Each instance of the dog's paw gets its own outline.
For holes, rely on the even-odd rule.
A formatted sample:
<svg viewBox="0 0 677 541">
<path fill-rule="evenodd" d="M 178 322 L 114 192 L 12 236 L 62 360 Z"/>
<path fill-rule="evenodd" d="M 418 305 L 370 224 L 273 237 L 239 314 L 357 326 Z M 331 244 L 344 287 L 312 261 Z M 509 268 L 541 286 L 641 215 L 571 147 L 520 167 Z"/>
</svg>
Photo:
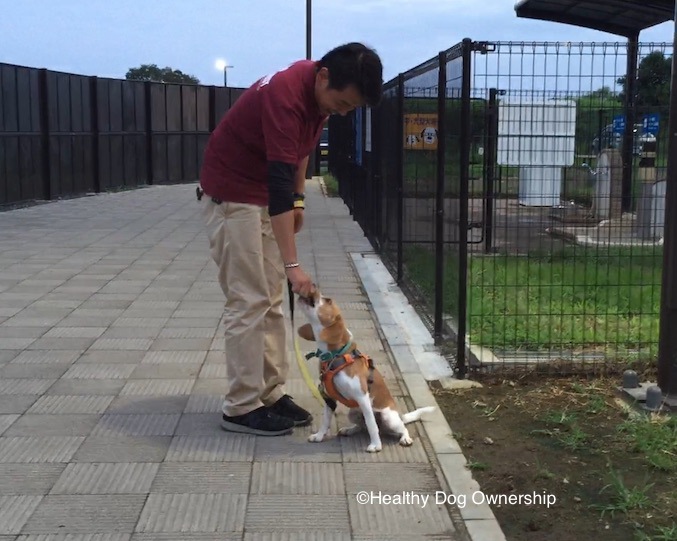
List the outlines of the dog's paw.
<svg viewBox="0 0 677 541">
<path fill-rule="evenodd" d="M 324 437 L 324 433 L 318 432 L 313 434 L 312 434 L 308 437 L 308 441 L 311 442 L 319 442 L 323 441 Z"/>
<path fill-rule="evenodd" d="M 366 452 L 374 453 L 379 452 L 382 450 L 382 446 L 379 442 L 378 446 L 377 444 L 369 444 L 366 450 L 368 451 Z"/>
<path fill-rule="evenodd" d="M 404 435 L 400 438 L 399 443 L 402 446 L 411 446 L 413 443 L 413 439 L 408 435 Z"/>
</svg>

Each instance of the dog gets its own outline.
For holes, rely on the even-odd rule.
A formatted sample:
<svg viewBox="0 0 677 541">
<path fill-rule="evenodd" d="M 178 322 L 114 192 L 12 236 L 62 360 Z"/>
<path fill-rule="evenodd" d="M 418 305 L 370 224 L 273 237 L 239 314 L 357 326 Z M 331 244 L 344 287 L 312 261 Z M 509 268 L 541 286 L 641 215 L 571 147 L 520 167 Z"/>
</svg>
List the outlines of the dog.
<svg viewBox="0 0 677 541">
<path fill-rule="evenodd" d="M 336 303 L 330 298 L 323 296 L 317 288 L 314 294 L 307 298 L 299 297 L 297 304 L 309 322 L 298 328 L 298 334 L 306 340 L 315 342 L 318 350 L 306 357 L 318 356 L 320 360 L 320 388 L 325 398 L 325 403 L 321 425 L 317 432 L 309 436 L 310 442 L 321 442 L 329 433 L 332 414 L 338 400 L 349 408 L 349 418 L 353 425 L 339 429 L 338 436 L 351 436 L 366 427 L 370 438 L 366 452 L 378 452 L 382 450 L 379 426 L 385 431 L 399 437 L 399 445 L 410 446 L 413 441 L 405 425 L 420 419 L 423 413 L 434 411 L 435 407 L 424 407 L 402 415 L 398 413 L 395 402 L 381 374 L 375 367 L 370 358 L 359 351 Z"/>
</svg>

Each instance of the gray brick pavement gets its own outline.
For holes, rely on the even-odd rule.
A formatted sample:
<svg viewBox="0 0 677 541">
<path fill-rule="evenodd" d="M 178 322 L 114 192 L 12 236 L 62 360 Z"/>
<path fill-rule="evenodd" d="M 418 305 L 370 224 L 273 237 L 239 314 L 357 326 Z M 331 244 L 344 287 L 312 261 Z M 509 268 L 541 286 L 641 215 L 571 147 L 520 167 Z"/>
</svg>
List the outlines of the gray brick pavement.
<svg viewBox="0 0 677 541">
<path fill-rule="evenodd" d="M 414 445 L 406 449 L 387 439 L 381 454 L 365 454 L 366 434 L 314 444 L 307 441 L 311 426 L 284 438 L 261 438 L 223 433 L 218 426 L 221 397 L 226 383 L 222 360 L 221 297 L 192 185 L 150 188 L 46 204 L 0 214 L 0 412 L 0 541 L 95 541 L 246 540 L 250 541 L 380 539 L 468 539 L 458 513 L 439 505 L 359 505 L 355 495 L 361 491 L 433 493 L 444 489 L 430 439 L 419 426 L 413 425 Z M 306 225 L 299 237 L 301 259 L 324 290 L 338 299 L 360 345 L 376 358 L 400 403 L 410 403 L 406 390 L 380 339 L 368 299 L 347 253 L 372 250 L 340 201 L 324 198 L 315 180 L 308 185 Z M 319 418 L 320 408 L 297 372 L 291 339 L 288 345 L 292 367 L 288 391 Z"/>
</svg>

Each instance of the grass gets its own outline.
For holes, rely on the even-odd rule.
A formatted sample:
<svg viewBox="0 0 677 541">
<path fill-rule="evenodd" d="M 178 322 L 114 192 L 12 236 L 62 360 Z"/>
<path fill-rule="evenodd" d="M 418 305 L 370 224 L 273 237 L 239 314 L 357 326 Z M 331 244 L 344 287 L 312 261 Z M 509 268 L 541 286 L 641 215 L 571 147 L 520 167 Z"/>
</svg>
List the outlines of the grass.
<svg viewBox="0 0 677 541">
<path fill-rule="evenodd" d="M 554 347 L 603 349 L 607 344 L 629 349 L 655 347 L 658 334 L 662 252 L 657 249 L 626 248 L 600 249 L 577 247 L 569 247 L 557 253 L 525 256 L 491 255 L 468 256 L 468 331 L 472 343 L 488 347 L 537 351 Z M 435 255 L 425 247 L 411 245 L 405 248 L 405 264 L 408 276 L 432 299 L 435 294 L 434 273 Z M 443 299 L 445 313 L 458 314 L 458 263 L 455 255 L 449 254 L 445 261 Z"/>
<path fill-rule="evenodd" d="M 339 192 L 338 182 L 331 173 L 324 173 L 323 177 L 327 192 L 328 197 L 339 197 Z"/>
<path fill-rule="evenodd" d="M 647 484 L 630 488 L 626 486 L 620 473 L 611 469 L 610 474 L 611 482 L 602 488 L 600 494 L 604 493 L 607 489 L 611 489 L 612 497 L 612 501 L 607 504 L 596 504 L 591 507 L 600 510 L 602 518 L 608 512 L 612 517 L 617 513 L 627 514 L 630 510 L 645 509 L 651 507 L 651 499 L 648 493 L 654 484 Z"/>
<path fill-rule="evenodd" d="M 648 465 L 657 470 L 670 473 L 677 473 L 677 416 L 643 415 L 633 415 L 619 427 L 619 431 L 626 435 L 631 446 L 629 450 L 643 456 Z"/>
</svg>

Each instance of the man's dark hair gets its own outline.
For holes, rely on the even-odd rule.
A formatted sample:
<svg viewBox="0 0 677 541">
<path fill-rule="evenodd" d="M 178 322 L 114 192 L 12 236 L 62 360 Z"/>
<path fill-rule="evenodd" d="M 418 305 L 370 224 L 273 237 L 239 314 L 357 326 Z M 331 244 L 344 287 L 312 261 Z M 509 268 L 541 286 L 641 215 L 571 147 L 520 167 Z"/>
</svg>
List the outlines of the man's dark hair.
<svg viewBox="0 0 677 541">
<path fill-rule="evenodd" d="M 319 62 L 319 67 L 327 67 L 329 74 L 329 88 L 341 91 L 350 85 L 354 84 L 368 105 L 375 106 L 380 102 L 382 91 L 382 63 L 376 51 L 365 46 L 364 44 L 354 42 L 339 46 L 325 54 Z"/>
</svg>

